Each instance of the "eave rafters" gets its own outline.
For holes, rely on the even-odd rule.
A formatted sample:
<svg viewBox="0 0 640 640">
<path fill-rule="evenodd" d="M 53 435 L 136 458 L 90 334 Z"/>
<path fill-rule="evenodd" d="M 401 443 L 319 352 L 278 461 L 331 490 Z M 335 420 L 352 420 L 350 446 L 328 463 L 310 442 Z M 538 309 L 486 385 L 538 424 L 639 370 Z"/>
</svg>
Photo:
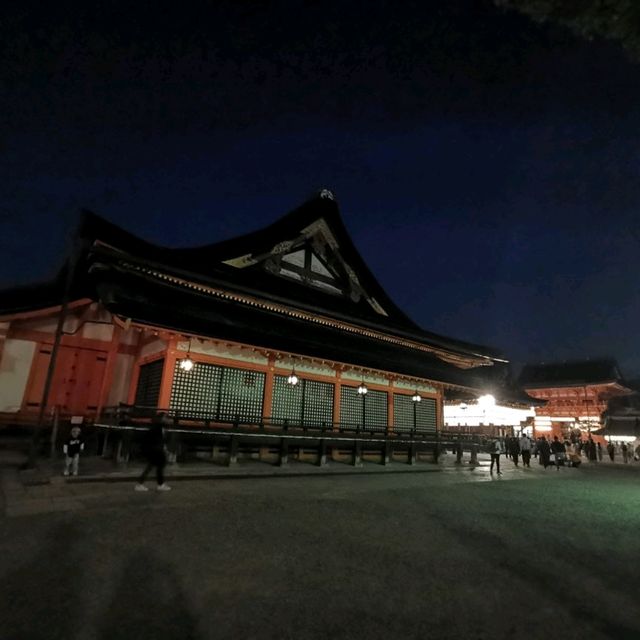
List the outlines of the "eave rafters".
<svg viewBox="0 0 640 640">
<path fill-rule="evenodd" d="M 432 354 L 444 361 L 463 369 L 493 365 L 493 361 L 489 357 L 475 356 L 469 356 L 458 354 L 410 340 L 364 328 L 324 316 L 310 313 L 281 304 L 272 302 L 266 302 L 250 295 L 234 293 L 223 289 L 197 283 L 146 267 L 122 261 L 119 266 L 171 284 L 178 287 L 193 290 L 206 295 L 235 302 L 246 306 L 259 308 L 288 317 L 294 318 L 315 324 L 331 327 L 347 333 L 361 335 L 376 340 Z"/>
</svg>

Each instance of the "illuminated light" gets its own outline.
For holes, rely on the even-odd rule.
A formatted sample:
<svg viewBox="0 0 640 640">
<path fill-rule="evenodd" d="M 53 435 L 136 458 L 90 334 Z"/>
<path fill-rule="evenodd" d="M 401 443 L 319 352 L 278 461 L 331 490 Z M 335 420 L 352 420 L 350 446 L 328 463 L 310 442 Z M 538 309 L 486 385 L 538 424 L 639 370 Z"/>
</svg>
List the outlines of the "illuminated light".
<svg viewBox="0 0 640 640">
<path fill-rule="evenodd" d="M 535 430 L 538 431 L 546 432 L 548 431 L 552 431 L 552 426 L 548 425 L 535 425 Z"/>
<path fill-rule="evenodd" d="M 182 360 L 181 360 L 179 365 L 180 367 L 183 371 L 187 372 L 191 371 L 194 367 L 194 362 L 188 357 Z"/>
<path fill-rule="evenodd" d="M 479 407 L 485 408 L 494 407 L 496 403 L 495 397 L 490 394 L 486 394 L 479 397 L 477 401 Z"/>
<path fill-rule="evenodd" d="M 368 393 L 368 389 L 363 380 L 359 386 L 358 385 L 357 391 L 362 397 Z"/>
<path fill-rule="evenodd" d="M 417 402 L 421 402 L 422 399 L 417 390 L 416 390 L 415 394 L 412 397 L 412 401 Z"/>
<path fill-rule="evenodd" d="M 287 379 L 287 383 L 293 386 L 297 385 L 299 381 L 299 379 L 295 372 L 295 369 L 293 369 L 290 375 L 289 375 Z"/>
<path fill-rule="evenodd" d="M 186 357 L 180 361 L 179 365 L 182 370 L 186 372 L 190 372 L 194 367 L 194 362 L 190 357 L 191 339 L 189 338 L 188 348 Z"/>
</svg>

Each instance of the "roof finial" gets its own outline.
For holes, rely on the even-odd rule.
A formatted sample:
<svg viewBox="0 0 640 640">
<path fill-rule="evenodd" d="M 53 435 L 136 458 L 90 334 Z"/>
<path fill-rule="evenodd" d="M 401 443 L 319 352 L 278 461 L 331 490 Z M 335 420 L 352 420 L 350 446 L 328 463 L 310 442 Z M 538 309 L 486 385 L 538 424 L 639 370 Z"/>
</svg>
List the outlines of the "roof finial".
<svg viewBox="0 0 640 640">
<path fill-rule="evenodd" d="M 330 199 L 331 200 L 335 200 L 335 197 L 332 191 L 328 189 L 324 188 L 319 191 L 319 194 L 320 198 Z"/>
</svg>

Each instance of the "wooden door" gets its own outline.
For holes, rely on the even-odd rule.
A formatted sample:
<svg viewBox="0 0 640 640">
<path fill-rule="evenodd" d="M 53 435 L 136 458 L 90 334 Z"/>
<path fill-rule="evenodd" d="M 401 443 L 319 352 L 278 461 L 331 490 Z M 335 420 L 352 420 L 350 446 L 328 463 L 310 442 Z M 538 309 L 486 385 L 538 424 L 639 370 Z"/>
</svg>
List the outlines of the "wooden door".
<svg viewBox="0 0 640 640">
<path fill-rule="evenodd" d="M 47 404 L 48 408 L 58 406 L 62 414 L 81 415 L 88 415 L 96 412 L 101 391 L 107 356 L 106 351 L 101 351 L 65 346 L 60 346 L 56 360 L 54 374 Z M 24 408 L 28 411 L 38 411 L 42 400 L 46 378 L 53 346 L 44 344 L 40 346 L 34 357 L 30 379 L 25 398 Z"/>
</svg>

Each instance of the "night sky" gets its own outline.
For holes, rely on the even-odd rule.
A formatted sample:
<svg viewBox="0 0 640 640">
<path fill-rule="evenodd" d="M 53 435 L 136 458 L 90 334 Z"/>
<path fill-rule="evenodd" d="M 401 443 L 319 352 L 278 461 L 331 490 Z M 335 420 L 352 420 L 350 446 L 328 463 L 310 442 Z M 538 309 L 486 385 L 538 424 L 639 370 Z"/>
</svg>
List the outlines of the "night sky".
<svg viewBox="0 0 640 640">
<path fill-rule="evenodd" d="M 640 67 L 616 44 L 578 39 L 560 27 L 536 24 L 520 14 L 497 9 L 490 1 L 398 2 L 375 0 L 342 3 L 331 0 L 319 3 L 280 2 L 154 3 L 25 3 L 7 10 L 0 26 L 0 246 L 3 257 L 0 287 L 47 279 L 59 269 L 80 209 L 86 207 L 152 242 L 169 246 L 194 246 L 218 241 L 267 225 L 323 187 L 333 189 L 355 244 L 389 295 L 423 328 L 460 339 L 498 347 L 513 361 L 516 374 L 523 363 L 614 355 L 628 378 L 640 374 L 639 217 Z"/>
</svg>

